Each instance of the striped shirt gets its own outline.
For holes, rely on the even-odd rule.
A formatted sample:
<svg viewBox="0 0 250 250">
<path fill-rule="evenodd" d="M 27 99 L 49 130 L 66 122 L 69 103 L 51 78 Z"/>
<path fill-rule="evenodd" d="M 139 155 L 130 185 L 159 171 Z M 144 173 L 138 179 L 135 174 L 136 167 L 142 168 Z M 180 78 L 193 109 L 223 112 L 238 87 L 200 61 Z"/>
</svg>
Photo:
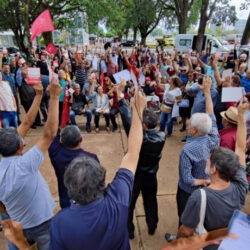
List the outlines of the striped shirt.
<svg viewBox="0 0 250 250">
<path fill-rule="evenodd" d="M 76 69 L 76 77 L 75 82 L 79 84 L 80 86 L 84 86 L 85 83 L 88 82 L 87 71 L 87 67 L 82 68 L 79 66 L 77 66 Z"/>
<path fill-rule="evenodd" d="M 220 139 L 216 123 L 216 119 L 214 115 L 210 115 L 212 122 L 212 128 L 209 134 L 202 136 L 188 138 L 186 145 L 183 148 L 180 154 L 179 165 L 179 182 L 178 184 L 180 188 L 186 192 L 191 194 L 194 190 L 199 188 L 194 186 L 195 179 L 208 179 L 208 177 L 205 173 L 206 161 L 210 156 L 211 150 L 219 146 L 220 142 Z"/>
</svg>

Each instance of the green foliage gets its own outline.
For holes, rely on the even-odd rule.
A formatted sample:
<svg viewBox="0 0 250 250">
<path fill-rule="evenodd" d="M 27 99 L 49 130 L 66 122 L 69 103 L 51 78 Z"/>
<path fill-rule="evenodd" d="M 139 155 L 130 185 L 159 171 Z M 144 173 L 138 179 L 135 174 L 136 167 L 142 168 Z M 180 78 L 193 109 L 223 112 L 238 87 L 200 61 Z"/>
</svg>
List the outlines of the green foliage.
<svg viewBox="0 0 250 250">
<path fill-rule="evenodd" d="M 189 13 L 187 21 L 187 27 L 188 29 L 191 25 L 195 25 L 197 23 L 199 16 L 202 3 L 202 1 L 200 0 L 194 0 L 194 2 Z"/>
</svg>

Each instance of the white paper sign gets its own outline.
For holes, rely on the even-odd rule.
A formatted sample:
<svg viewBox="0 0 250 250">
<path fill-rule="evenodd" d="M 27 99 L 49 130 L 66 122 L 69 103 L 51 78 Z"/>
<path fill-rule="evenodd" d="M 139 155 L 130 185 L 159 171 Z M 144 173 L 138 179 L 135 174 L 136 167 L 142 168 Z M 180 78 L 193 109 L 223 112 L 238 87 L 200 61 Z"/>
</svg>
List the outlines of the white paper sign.
<svg viewBox="0 0 250 250">
<path fill-rule="evenodd" d="M 128 70 L 125 70 L 121 71 L 113 75 L 113 77 L 114 77 L 117 84 L 120 84 L 121 82 L 121 80 L 119 79 L 123 78 L 127 81 L 131 80 L 131 75 L 129 71 Z"/>
<path fill-rule="evenodd" d="M 227 88 L 222 88 L 222 95 L 221 102 L 237 102 L 241 100 L 244 96 L 245 95 L 245 91 L 243 87 L 225 87 Z"/>
<path fill-rule="evenodd" d="M 232 75 L 232 69 L 226 69 L 228 70 L 224 70 L 222 73 L 222 79 L 225 80 L 228 76 L 231 77 Z"/>
<path fill-rule="evenodd" d="M 131 78 L 134 84 L 135 90 L 136 91 L 138 91 L 138 83 L 136 77 L 137 76 L 135 76 L 133 71 L 131 71 Z"/>
<path fill-rule="evenodd" d="M 179 115 L 179 106 L 175 103 L 172 110 L 172 118 L 180 116 Z"/>
<path fill-rule="evenodd" d="M 223 240 L 219 248 L 217 249 L 222 250 L 245 250 L 249 249 L 250 243 L 250 236 L 249 238 L 250 230 L 250 217 L 244 213 L 238 210 L 236 210 L 231 220 L 229 227 L 229 232 L 238 236 L 240 238 L 236 239 L 227 238 Z"/>
</svg>

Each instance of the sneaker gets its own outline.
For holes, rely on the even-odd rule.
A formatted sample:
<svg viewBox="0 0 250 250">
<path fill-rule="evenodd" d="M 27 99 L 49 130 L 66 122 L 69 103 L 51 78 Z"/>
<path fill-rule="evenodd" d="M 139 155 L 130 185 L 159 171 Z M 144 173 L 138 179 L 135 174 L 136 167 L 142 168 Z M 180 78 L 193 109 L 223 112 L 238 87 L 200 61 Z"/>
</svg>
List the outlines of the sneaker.
<svg viewBox="0 0 250 250">
<path fill-rule="evenodd" d="M 32 125 L 31 127 L 32 129 L 36 129 L 37 128 L 36 125 Z"/>
<path fill-rule="evenodd" d="M 106 129 L 109 134 L 110 132 L 110 128 L 108 126 Z"/>
<path fill-rule="evenodd" d="M 184 139 L 182 139 L 181 142 L 186 142 L 187 141 L 186 138 Z"/>
<path fill-rule="evenodd" d="M 97 128 L 95 129 L 96 133 L 99 133 L 99 128 Z"/>
<path fill-rule="evenodd" d="M 166 136 L 167 138 L 172 136 L 170 135 L 172 134 L 167 134 Z"/>
<path fill-rule="evenodd" d="M 169 242 L 171 242 L 177 239 L 177 236 L 172 234 L 166 233 L 165 235 L 165 239 Z"/>
<path fill-rule="evenodd" d="M 87 127 L 86 130 L 88 133 L 91 133 L 91 128 Z"/>
</svg>

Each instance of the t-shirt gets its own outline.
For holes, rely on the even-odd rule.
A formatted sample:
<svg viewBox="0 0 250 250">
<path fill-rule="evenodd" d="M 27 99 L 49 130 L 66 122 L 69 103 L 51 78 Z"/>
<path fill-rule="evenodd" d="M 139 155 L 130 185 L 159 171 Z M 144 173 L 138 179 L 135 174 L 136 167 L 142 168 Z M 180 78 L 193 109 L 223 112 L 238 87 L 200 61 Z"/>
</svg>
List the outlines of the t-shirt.
<svg viewBox="0 0 250 250">
<path fill-rule="evenodd" d="M 214 230 L 221 228 L 227 227 L 233 214 L 234 210 L 242 208 L 245 202 L 246 197 L 248 190 L 248 183 L 246 177 L 246 173 L 244 168 L 240 167 L 234 179 L 231 183 L 229 187 L 224 190 L 215 190 L 208 187 L 204 188 L 205 192 L 206 190 L 207 202 L 204 226 L 208 232 Z M 200 191 L 196 189 L 189 198 L 188 202 L 182 215 L 181 220 L 182 224 L 190 228 L 196 228 L 199 222 L 200 206 L 201 202 L 201 198 Z M 218 246 L 213 245 L 203 249 L 209 250 L 216 249 L 219 247 Z"/>
<path fill-rule="evenodd" d="M 215 87 L 217 84 L 215 77 L 213 68 L 210 66 L 206 65 L 204 71 L 205 69 L 205 74 L 211 77 L 213 86 Z"/>
<path fill-rule="evenodd" d="M 165 100 L 169 97 L 173 98 L 175 101 L 175 98 L 181 96 L 182 94 L 181 90 L 179 90 L 181 89 L 177 87 L 171 90 L 168 89 L 170 89 L 170 85 L 168 84 L 165 85 L 165 90 L 164 94 L 163 99 L 166 103 L 173 104 L 173 103 L 168 102 Z"/>
<path fill-rule="evenodd" d="M 53 217 L 53 211 L 56 205 L 51 195 L 47 184 L 39 171 L 40 166 L 44 159 L 44 155 L 36 145 L 23 155 L 21 156 L 2 157 L 0 164 L 0 199 L 6 207 L 7 212 L 12 220 L 20 222 L 25 230 L 26 229 L 37 226 L 47 221 Z"/>
<path fill-rule="evenodd" d="M 47 63 L 46 62 L 38 61 L 37 63 L 37 67 L 39 67 L 41 71 L 41 75 L 45 75 L 49 76 L 49 72 Z"/>
<path fill-rule="evenodd" d="M 94 158 L 99 162 L 99 161 L 96 155 L 88 152 L 81 149 L 74 150 L 64 147 L 60 142 L 60 138 L 58 135 L 54 140 L 50 146 L 48 151 L 49 153 L 50 159 L 55 171 L 57 177 L 58 183 L 59 196 L 61 197 L 68 198 L 67 190 L 64 184 L 64 175 L 66 168 L 71 161 L 75 158 L 81 155 L 88 156 L 90 156 Z"/>
<path fill-rule="evenodd" d="M 16 110 L 13 99 L 13 95 L 12 91 L 8 82 L 4 81 L 3 80 L 0 84 L 0 111 L 7 111 L 11 112 L 12 111 L 16 111 Z"/>
<path fill-rule="evenodd" d="M 87 72 L 87 67 L 83 67 L 83 68 L 79 66 L 77 66 L 76 69 L 76 75 L 75 82 L 79 84 L 81 86 L 82 86 L 88 81 Z"/>
<path fill-rule="evenodd" d="M 117 173 L 115 179 L 108 186 L 105 191 L 104 196 L 84 206 L 72 204 L 69 208 L 61 210 L 52 220 L 50 228 L 50 234 L 51 238 L 50 243 L 50 250 L 57 250 L 61 249 L 68 250 L 91 250 L 113 250 L 117 249 L 122 250 L 129 250 L 130 248 L 128 236 L 127 225 L 128 210 L 131 198 L 134 179 L 133 173 L 126 169 L 120 169 Z"/>
<path fill-rule="evenodd" d="M 241 79 L 241 87 L 244 87 L 245 88 L 245 92 L 248 93 L 250 92 L 250 78 L 247 78 L 247 76 L 242 76 Z"/>
<path fill-rule="evenodd" d="M 59 98 L 59 102 L 63 102 L 64 101 L 64 97 L 65 93 L 66 83 L 65 79 L 61 79 L 63 80 L 60 80 L 60 84 L 62 88 L 61 93 Z"/>
</svg>

